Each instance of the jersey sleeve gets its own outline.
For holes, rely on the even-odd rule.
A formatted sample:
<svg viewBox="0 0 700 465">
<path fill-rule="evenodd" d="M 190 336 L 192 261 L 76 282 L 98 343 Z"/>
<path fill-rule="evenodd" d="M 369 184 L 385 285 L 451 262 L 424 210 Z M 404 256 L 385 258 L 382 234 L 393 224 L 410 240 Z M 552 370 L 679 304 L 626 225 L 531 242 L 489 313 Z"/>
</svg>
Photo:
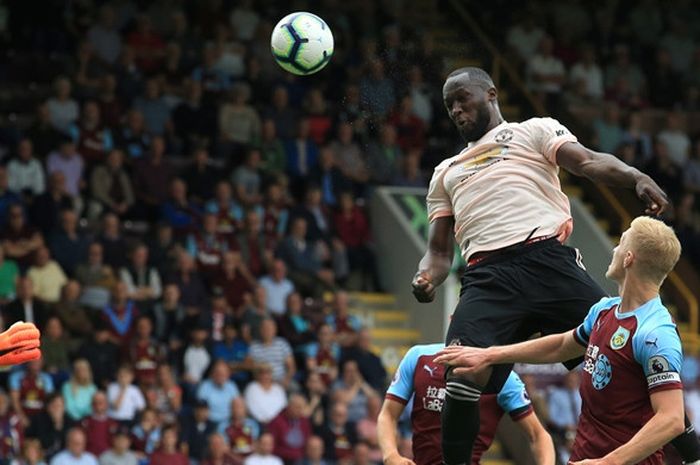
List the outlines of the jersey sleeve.
<svg viewBox="0 0 700 465">
<path fill-rule="evenodd" d="M 525 388 L 524 384 L 518 375 L 512 370 L 503 387 L 497 396 L 497 402 L 501 409 L 509 414 L 515 422 L 528 415 L 533 411 L 530 399 Z"/>
<path fill-rule="evenodd" d="M 426 199 L 429 221 L 432 222 L 438 218 L 453 215 L 451 200 L 444 186 L 444 177 L 449 165 L 442 163 L 436 167 L 430 182 Z"/>
<path fill-rule="evenodd" d="M 541 153 L 553 165 L 557 165 L 556 154 L 559 148 L 566 142 L 577 142 L 577 138 L 563 125 L 555 119 L 551 118 L 533 118 L 527 121 L 532 147 L 535 151 Z"/>
<path fill-rule="evenodd" d="M 599 302 L 592 306 L 584 320 L 574 331 L 575 340 L 582 346 L 587 347 L 591 333 L 600 313 L 603 309 L 608 308 L 614 303 L 615 299 L 613 298 L 602 298 Z"/>
<path fill-rule="evenodd" d="M 414 375 L 419 356 L 417 348 L 413 346 L 406 354 L 400 363 L 395 373 L 391 383 L 388 389 L 385 398 L 399 402 L 405 405 L 407 404 L 414 392 Z"/>
<path fill-rule="evenodd" d="M 633 338 L 633 347 L 635 359 L 642 366 L 647 382 L 649 393 L 657 391 L 672 389 L 682 389 L 681 370 L 683 359 L 681 342 L 675 326 L 670 321 L 647 331 L 637 331 Z"/>
</svg>

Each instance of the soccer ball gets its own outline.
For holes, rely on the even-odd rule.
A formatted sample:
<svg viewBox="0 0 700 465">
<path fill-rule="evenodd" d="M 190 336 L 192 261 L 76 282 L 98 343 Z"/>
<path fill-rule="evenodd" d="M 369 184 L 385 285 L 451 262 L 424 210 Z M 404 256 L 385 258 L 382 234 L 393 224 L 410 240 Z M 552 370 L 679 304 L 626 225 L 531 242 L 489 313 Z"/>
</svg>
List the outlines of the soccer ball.
<svg viewBox="0 0 700 465">
<path fill-rule="evenodd" d="M 271 48 L 274 58 L 281 67 L 287 71 L 299 75 L 308 75 L 319 71 L 327 64 L 333 54 L 334 44 L 332 32 L 324 20 L 313 14 L 306 12 L 295 12 L 284 17 L 274 28 L 271 38 Z"/>
</svg>

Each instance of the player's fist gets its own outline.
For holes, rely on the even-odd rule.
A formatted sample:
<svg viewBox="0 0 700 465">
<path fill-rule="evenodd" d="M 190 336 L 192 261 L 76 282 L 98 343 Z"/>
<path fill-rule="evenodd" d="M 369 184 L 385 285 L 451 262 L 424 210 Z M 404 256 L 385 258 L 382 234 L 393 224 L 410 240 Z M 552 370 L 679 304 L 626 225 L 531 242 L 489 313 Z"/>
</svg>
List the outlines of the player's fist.
<svg viewBox="0 0 700 465">
<path fill-rule="evenodd" d="M 664 212 L 669 207 L 669 201 L 666 194 L 657 183 L 648 176 L 645 176 L 636 182 L 635 190 L 637 195 L 647 206 L 645 212 L 648 214 L 657 216 Z"/>
<path fill-rule="evenodd" d="M 40 332 L 33 323 L 17 322 L 8 329 L 0 334 L 0 366 L 6 366 L 19 364 L 40 358 L 41 354 L 40 349 Z"/>
<path fill-rule="evenodd" d="M 437 290 L 432 282 L 432 276 L 425 271 L 418 271 L 414 277 L 412 282 L 413 294 L 418 301 L 422 303 L 428 303 L 433 301 Z"/>
</svg>

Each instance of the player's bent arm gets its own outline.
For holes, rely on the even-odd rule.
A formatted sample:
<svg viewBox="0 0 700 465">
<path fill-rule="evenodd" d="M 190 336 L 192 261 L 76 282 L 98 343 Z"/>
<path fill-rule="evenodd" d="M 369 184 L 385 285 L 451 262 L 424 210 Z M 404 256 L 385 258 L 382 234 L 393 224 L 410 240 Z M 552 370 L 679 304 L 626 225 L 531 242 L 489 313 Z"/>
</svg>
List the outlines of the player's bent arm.
<svg viewBox="0 0 700 465">
<path fill-rule="evenodd" d="M 450 215 L 437 218 L 430 223 L 427 251 L 419 263 L 418 270 L 413 281 L 414 293 L 420 302 L 432 301 L 434 290 L 448 277 L 451 267 L 454 254 L 454 217 Z"/>
<path fill-rule="evenodd" d="M 625 465 L 638 463 L 685 431 L 684 420 L 684 412 L 683 393 L 682 389 L 673 389 L 654 392 L 650 394 L 650 401 L 655 414 L 628 442 L 607 455 L 605 459 L 615 465 Z"/>
<path fill-rule="evenodd" d="M 535 461 L 538 465 L 555 465 L 555 453 L 554 444 L 551 436 L 542 425 L 537 416 L 533 412 L 519 420 L 516 423 L 526 434 L 530 443 L 530 447 Z"/>
<path fill-rule="evenodd" d="M 668 198 L 662 189 L 647 175 L 637 169 L 626 164 L 611 154 L 592 151 L 577 142 L 568 142 L 561 145 L 556 154 L 558 165 L 575 175 L 585 177 L 593 181 L 617 187 L 635 188 L 636 193 L 648 206 L 647 213 L 660 214 L 668 207 Z"/>
<path fill-rule="evenodd" d="M 379 445 L 385 465 L 415 465 L 411 460 L 401 456 L 398 451 L 397 432 L 397 427 L 399 419 L 404 410 L 405 406 L 401 403 L 390 399 L 385 399 L 377 420 L 377 433 Z"/>
<path fill-rule="evenodd" d="M 455 371 L 456 374 L 478 371 L 490 365 L 506 363 L 524 363 L 543 364 L 567 361 L 578 357 L 584 354 L 585 348 L 575 340 L 573 331 L 552 335 L 516 344 L 503 346 L 493 346 L 485 349 L 461 346 L 449 346 L 442 350 L 435 361 L 458 367 Z"/>
</svg>

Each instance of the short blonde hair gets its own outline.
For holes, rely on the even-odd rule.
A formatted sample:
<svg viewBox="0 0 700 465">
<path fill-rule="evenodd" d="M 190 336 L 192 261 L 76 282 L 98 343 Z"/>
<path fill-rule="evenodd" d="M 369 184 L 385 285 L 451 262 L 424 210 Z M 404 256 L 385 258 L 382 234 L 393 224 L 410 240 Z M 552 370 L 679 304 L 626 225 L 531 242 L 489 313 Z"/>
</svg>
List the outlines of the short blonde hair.
<svg viewBox="0 0 700 465">
<path fill-rule="evenodd" d="M 661 221 L 648 217 L 637 217 L 632 222 L 628 231 L 630 249 L 634 253 L 639 266 L 638 271 L 642 276 L 661 284 L 672 270 L 680 257 L 681 251 L 681 245 L 673 229 Z"/>
</svg>

